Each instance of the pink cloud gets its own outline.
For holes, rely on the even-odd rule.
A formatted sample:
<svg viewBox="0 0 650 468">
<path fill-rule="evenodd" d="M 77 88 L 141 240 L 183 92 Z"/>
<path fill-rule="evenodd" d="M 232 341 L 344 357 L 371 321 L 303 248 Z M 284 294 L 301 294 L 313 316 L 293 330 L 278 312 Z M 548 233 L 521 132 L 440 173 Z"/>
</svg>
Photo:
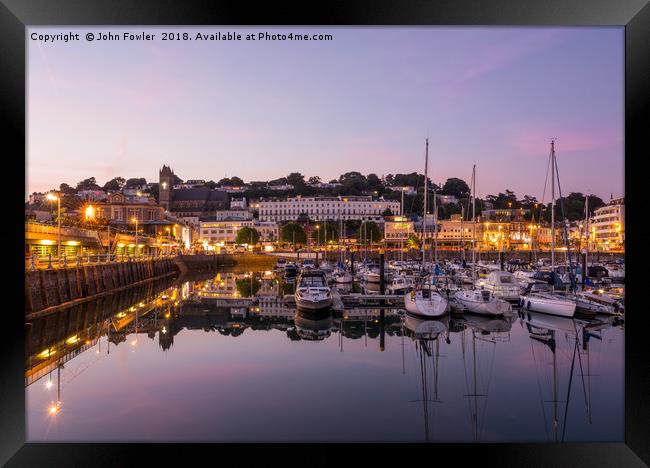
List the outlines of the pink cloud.
<svg viewBox="0 0 650 468">
<path fill-rule="evenodd" d="M 622 145 L 622 133 L 609 128 L 603 129 L 594 128 L 581 130 L 559 130 L 542 126 L 521 128 L 506 136 L 505 141 L 523 156 L 537 156 L 548 153 L 551 138 L 556 138 L 556 151 L 569 153 L 596 150 L 611 147 L 617 145 Z"/>
<path fill-rule="evenodd" d="M 510 64 L 523 57 L 533 54 L 558 42 L 566 34 L 562 31 L 555 29 L 542 29 L 540 30 L 510 33 L 495 42 L 489 43 L 475 43 L 476 48 L 474 53 L 466 55 L 467 59 L 450 69 L 447 77 L 438 89 L 441 95 L 448 98 L 461 96 L 462 86 L 484 75 Z"/>
</svg>

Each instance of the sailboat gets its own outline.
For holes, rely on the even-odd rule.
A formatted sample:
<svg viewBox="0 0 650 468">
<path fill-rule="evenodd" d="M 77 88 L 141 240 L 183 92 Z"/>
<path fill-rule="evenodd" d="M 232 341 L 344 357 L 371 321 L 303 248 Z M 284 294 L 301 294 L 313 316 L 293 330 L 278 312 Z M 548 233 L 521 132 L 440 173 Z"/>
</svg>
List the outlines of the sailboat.
<svg viewBox="0 0 650 468">
<path fill-rule="evenodd" d="M 462 310 L 477 314 L 493 316 L 503 315 L 504 313 L 512 309 L 509 303 L 497 297 L 494 292 L 483 287 L 480 289 L 475 289 L 476 279 L 476 227 L 475 204 L 476 197 L 475 188 L 476 167 L 474 164 L 472 174 L 472 213 L 473 225 L 472 248 L 472 277 L 474 284 L 472 289 L 457 291 L 454 296 L 454 300 L 457 307 Z"/>
<path fill-rule="evenodd" d="M 528 310 L 538 312 L 567 317 L 573 317 L 576 309 L 576 302 L 570 300 L 556 295 L 552 287 L 545 290 L 535 290 L 535 285 L 530 285 L 528 292 L 521 295 L 519 303 Z M 554 143 L 551 139 L 550 165 L 551 163 L 551 271 L 554 272 L 555 262 L 555 181 L 557 176 Z"/>
<path fill-rule="evenodd" d="M 405 307 L 407 312 L 421 316 L 428 317 L 439 317 L 445 315 L 448 309 L 448 300 L 436 291 L 418 284 L 414 289 L 404 295 Z M 428 191 L 428 151 L 429 143 L 427 137 L 426 142 L 425 160 L 424 189 L 423 229 L 423 240 L 422 269 L 425 269 L 425 255 L 426 251 L 424 241 L 424 228 L 426 225 L 426 219 Z"/>
</svg>

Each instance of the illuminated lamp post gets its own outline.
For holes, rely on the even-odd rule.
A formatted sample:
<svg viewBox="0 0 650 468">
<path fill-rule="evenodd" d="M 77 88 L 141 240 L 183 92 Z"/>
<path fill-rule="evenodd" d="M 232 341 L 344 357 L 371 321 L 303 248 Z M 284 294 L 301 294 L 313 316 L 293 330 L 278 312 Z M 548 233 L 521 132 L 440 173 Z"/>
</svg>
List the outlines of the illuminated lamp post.
<svg viewBox="0 0 650 468">
<path fill-rule="evenodd" d="M 136 223 L 135 224 L 135 256 L 137 259 L 138 255 L 138 219 L 136 218 L 132 218 L 132 222 Z"/>
<path fill-rule="evenodd" d="M 61 226 L 60 203 L 60 196 L 54 195 L 52 192 L 47 195 L 48 200 L 52 201 L 57 200 L 57 222 L 58 226 L 57 231 L 57 262 L 60 262 L 60 255 L 61 241 L 60 237 L 61 233 Z"/>
</svg>

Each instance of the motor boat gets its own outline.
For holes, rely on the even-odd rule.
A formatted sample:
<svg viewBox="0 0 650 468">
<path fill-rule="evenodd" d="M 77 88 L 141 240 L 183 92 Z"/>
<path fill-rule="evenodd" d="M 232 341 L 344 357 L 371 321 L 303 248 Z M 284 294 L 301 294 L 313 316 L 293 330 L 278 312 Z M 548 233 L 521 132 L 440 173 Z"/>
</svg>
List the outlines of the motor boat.
<svg viewBox="0 0 650 468">
<path fill-rule="evenodd" d="M 555 293 L 551 285 L 544 283 L 531 283 L 524 293 L 520 295 L 519 306 L 526 310 L 565 317 L 573 317 L 576 309 L 576 302 Z"/>
<path fill-rule="evenodd" d="M 292 278 L 296 276 L 298 270 L 297 266 L 293 263 L 288 262 L 287 264 L 286 262 L 284 269 L 284 273 L 285 277 Z"/>
<path fill-rule="evenodd" d="M 507 271 L 493 271 L 488 274 L 487 278 L 478 280 L 476 286 L 492 292 L 497 297 L 509 301 L 518 302 L 522 289 L 513 274 Z"/>
<path fill-rule="evenodd" d="M 369 283 L 380 283 L 380 274 L 379 267 L 377 267 L 371 266 L 366 269 L 362 275 L 362 278 L 364 282 Z"/>
<path fill-rule="evenodd" d="M 283 258 L 279 258 L 276 263 L 276 268 L 279 269 L 284 269 L 287 263 L 287 260 Z"/>
<path fill-rule="evenodd" d="M 498 316 L 503 314 L 512 310 L 512 306 L 506 301 L 498 297 L 491 291 L 487 289 L 472 289 L 457 291 L 454 297 L 454 305 L 461 310 L 477 314 L 491 316 Z"/>
<path fill-rule="evenodd" d="M 310 259 L 305 259 L 302 264 L 302 269 L 311 269 L 315 268 L 315 264 L 314 260 Z"/>
<path fill-rule="evenodd" d="M 331 307 L 333 301 L 324 272 L 314 269 L 307 269 L 301 273 L 298 279 L 295 295 L 296 306 L 301 309 L 316 310 L 325 309 Z"/>
<path fill-rule="evenodd" d="M 386 286 L 386 290 L 388 294 L 394 295 L 403 294 L 415 286 L 413 279 L 402 275 L 398 275 L 393 277 L 390 283 Z"/>
<path fill-rule="evenodd" d="M 624 311 L 624 305 L 618 300 L 613 298 L 606 294 L 598 292 L 601 290 L 595 290 L 593 291 L 585 291 L 577 292 L 575 296 L 577 311 L 584 312 L 589 312 L 598 314 L 615 315 L 621 315 Z"/>
<path fill-rule="evenodd" d="M 608 273 L 608 277 L 612 279 L 612 281 L 624 281 L 625 277 L 625 270 L 624 266 L 618 263 L 608 263 L 604 265 L 604 266 Z"/>
<path fill-rule="evenodd" d="M 340 284 L 347 284 L 353 282 L 353 276 L 348 270 L 343 267 L 336 267 L 332 273 L 332 278 L 335 283 Z"/>
<path fill-rule="evenodd" d="M 440 317 L 446 314 L 448 309 L 448 300 L 435 290 L 421 287 L 406 293 L 404 297 L 405 307 L 409 313 L 424 317 Z"/>
</svg>

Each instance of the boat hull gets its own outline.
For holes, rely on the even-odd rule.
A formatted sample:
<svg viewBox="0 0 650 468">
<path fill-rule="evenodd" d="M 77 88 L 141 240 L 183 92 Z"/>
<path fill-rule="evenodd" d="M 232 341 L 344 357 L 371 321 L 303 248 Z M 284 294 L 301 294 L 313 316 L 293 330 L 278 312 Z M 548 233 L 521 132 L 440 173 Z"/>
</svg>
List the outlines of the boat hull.
<svg viewBox="0 0 650 468">
<path fill-rule="evenodd" d="M 571 301 L 541 295 L 537 296 L 521 296 L 519 304 L 522 308 L 536 312 L 564 317 L 573 317 L 576 309 L 576 303 Z"/>
<path fill-rule="evenodd" d="M 313 301 L 308 299 L 300 298 L 296 298 L 296 305 L 299 309 L 312 310 L 317 310 L 326 309 L 332 306 L 333 302 L 331 298 L 322 299 Z"/>
<path fill-rule="evenodd" d="M 500 316 L 511 309 L 511 306 L 505 301 L 500 299 L 484 301 L 477 300 L 467 297 L 459 291 L 454 297 L 456 304 L 466 311 L 471 313 L 488 316 Z"/>
<path fill-rule="evenodd" d="M 431 298 L 425 298 L 413 291 L 407 293 L 404 295 L 405 309 L 412 314 L 423 317 L 441 317 L 447 313 L 448 305 L 448 301 L 437 293 L 433 293 Z"/>
</svg>

